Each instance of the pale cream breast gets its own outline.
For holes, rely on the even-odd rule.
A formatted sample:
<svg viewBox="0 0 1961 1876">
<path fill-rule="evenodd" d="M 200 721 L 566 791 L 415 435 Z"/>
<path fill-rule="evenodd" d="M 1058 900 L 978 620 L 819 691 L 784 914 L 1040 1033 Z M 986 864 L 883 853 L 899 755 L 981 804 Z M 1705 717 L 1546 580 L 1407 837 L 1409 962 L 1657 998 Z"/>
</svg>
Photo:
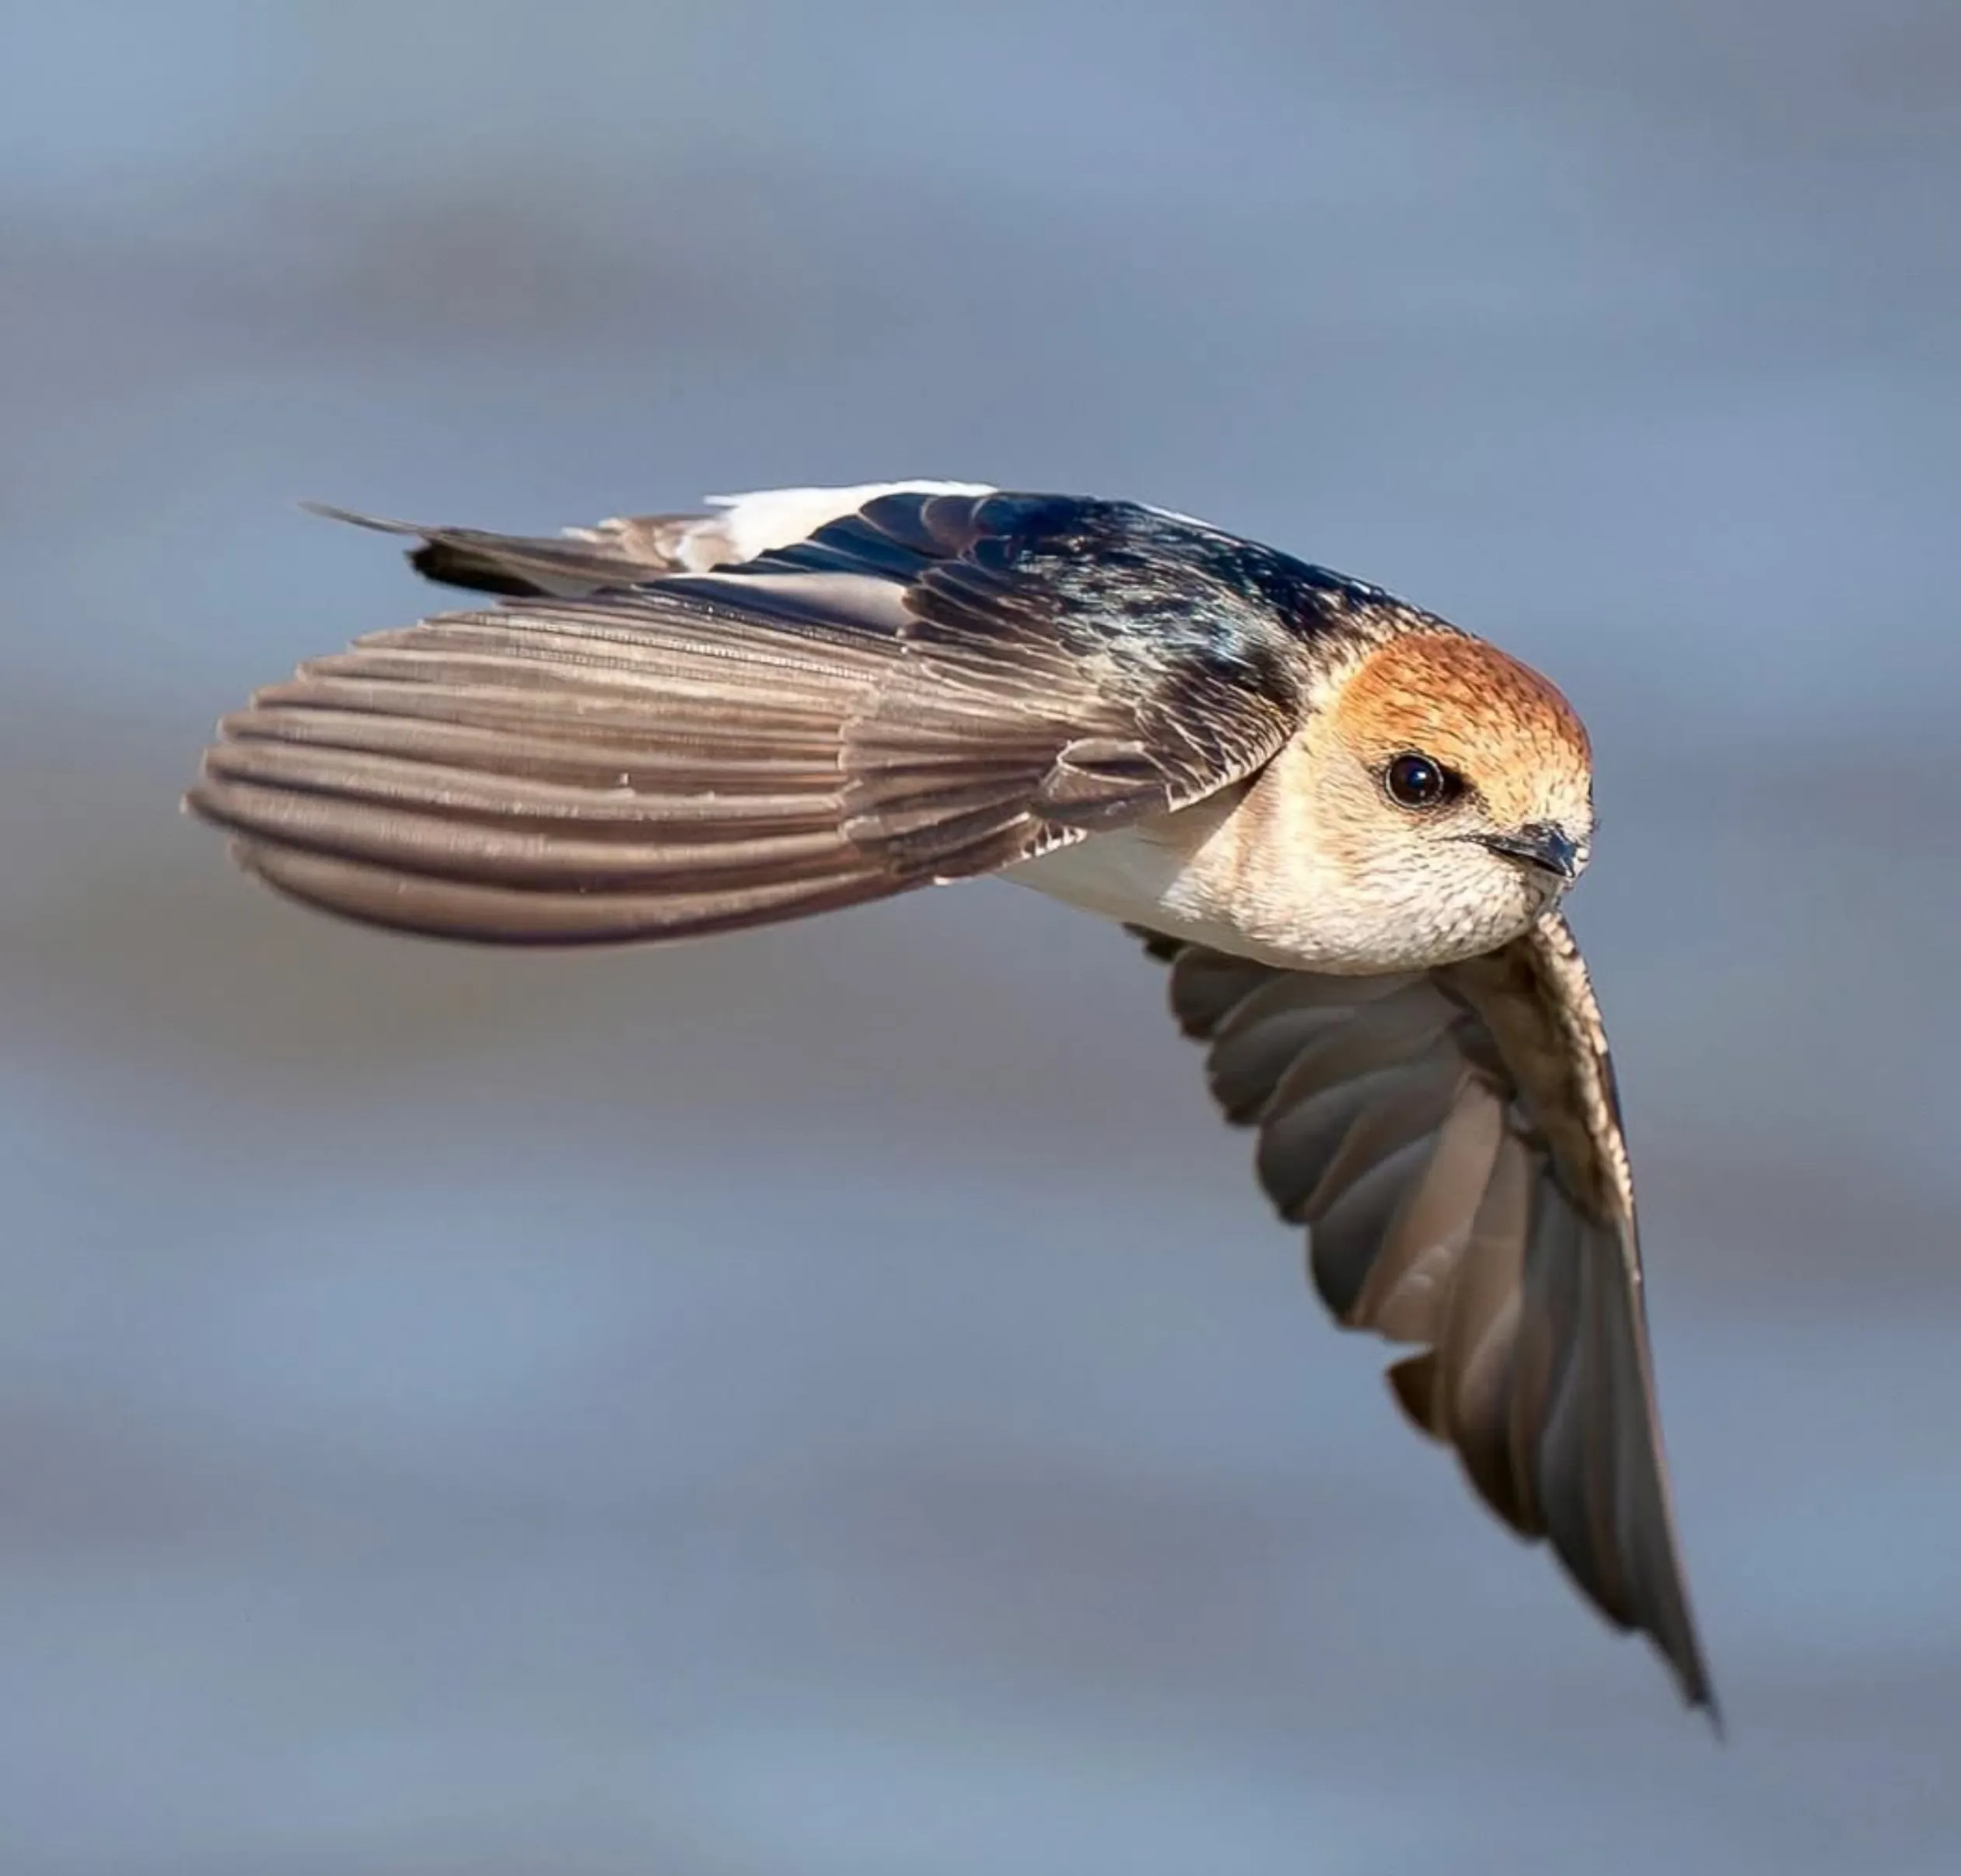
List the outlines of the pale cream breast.
<svg viewBox="0 0 1961 1876">
<path fill-rule="evenodd" d="M 1237 953 L 1242 946 L 1229 893 L 1221 891 L 1217 854 L 1237 846 L 1232 821 L 1241 791 L 1236 788 L 1211 801 L 1082 840 L 1004 869 L 1001 877 L 1099 916 L 1207 942 Z"/>
<path fill-rule="evenodd" d="M 1315 826 L 1306 777 L 1309 757 L 1297 739 L 1250 783 L 1183 810 L 1090 838 L 1005 869 L 1001 876 L 1082 910 L 1279 966 L 1352 973 L 1396 967 L 1374 961 L 1379 948 L 1343 914 L 1333 858 Z"/>
</svg>

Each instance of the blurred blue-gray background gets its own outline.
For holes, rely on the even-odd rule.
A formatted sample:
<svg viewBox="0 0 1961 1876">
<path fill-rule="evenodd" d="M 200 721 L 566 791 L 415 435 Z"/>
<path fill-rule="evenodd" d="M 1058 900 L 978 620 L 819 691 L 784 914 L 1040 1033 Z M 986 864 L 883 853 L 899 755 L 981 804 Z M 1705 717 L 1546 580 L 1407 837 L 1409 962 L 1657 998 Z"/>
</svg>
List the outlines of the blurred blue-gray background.
<svg viewBox="0 0 1961 1876">
<path fill-rule="evenodd" d="M 0 1864 L 11 1876 L 1256 1876 L 1303 1871 L 1946 1873 L 1961 1865 L 1961 1024 L 1955 994 L 1961 12 L 1946 0 L 1357 0 L 1259 4 L 184 4 L 11 8 L 0 30 Z M 1607 1634 L 1398 1422 L 1368 1346 L 1328 1326 L 1162 1008 L 1162 983 L 1118 934 L 994 885 L 699 948 L 574 960 L 468 955 L 331 926 L 253 890 L 175 805 L 212 718 L 295 662 L 427 603 L 386 545 L 298 515 L 296 497 L 531 530 L 727 489 L 907 473 L 1134 495 L 1203 515 L 1407 592 L 1543 665 L 1590 718 L 1601 764 L 1599 858 L 1574 910 L 1614 1025 L 1644 1191 L 1653 1316 L 1681 1516 L 1732 1741 L 1685 1718 L 1646 1652 Z"/>
</svg>

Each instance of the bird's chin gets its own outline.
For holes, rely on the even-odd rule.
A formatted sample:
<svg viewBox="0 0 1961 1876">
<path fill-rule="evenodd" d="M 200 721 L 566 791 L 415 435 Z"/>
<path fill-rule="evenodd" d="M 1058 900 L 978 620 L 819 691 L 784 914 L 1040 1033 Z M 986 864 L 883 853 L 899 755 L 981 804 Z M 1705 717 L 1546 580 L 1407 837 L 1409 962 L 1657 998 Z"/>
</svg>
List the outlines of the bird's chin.
<svg viewBox="0 0 1961 1876">
<path fill-rule="evenodd" d="M 1492 952 L 1522 937 L 1563 896 L 1564 882 L 1521 875 L 1514 882 L 1514 890 L 1485 899 L 1475 910 L 1458 919 L 1441 921 L 1421 941 L 1421 955 L 1382 969 L 1437 968 Z"/>
<path fill-rule="evenodd" d="M 1382 934 L 1373 941 L 1355 939 L 1337 953 L 1264 959 L 1335 976 L 1371 976 L 1424 971 L 1454 964 L 1497 950 L 1529 930 L 1540 914 L 1537 908 L 1521 908 L 1505 917 L 1486 917 L 1442 924 L 1427 928 L 1412 926 Z"/>
</svg>

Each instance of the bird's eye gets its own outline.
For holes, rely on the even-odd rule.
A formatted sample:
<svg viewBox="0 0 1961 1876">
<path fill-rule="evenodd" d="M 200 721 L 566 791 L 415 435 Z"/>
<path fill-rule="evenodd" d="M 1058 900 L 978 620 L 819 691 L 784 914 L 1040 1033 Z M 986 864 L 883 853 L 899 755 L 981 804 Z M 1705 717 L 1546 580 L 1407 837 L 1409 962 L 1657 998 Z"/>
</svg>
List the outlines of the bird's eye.
<svg viewBox="0 0 1961 1876">
<path fill-rule="evenodd" d="M 1452 771 L 1421 753 L 1411 752 L 1394 756 L 1384 774 L 1385 787 L 1393 800 L 1406 807 L 1423 809 L 1438 807 L 1456 798 L 1463 790 L 1462 779 Z"/>
</svg>

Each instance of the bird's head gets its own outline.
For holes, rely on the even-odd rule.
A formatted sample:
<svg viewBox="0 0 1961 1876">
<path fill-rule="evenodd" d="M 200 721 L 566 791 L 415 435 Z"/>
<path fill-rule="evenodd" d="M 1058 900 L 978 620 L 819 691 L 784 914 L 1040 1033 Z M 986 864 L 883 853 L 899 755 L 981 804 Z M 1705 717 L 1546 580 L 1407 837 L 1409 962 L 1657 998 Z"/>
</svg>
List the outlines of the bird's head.
<svg viewBox="0 0 1961 1876">
<path fill-rule="evenodd" d="M 1339 684 L 1313 735 L 1313 820 L 1353 921 L 1354 952 L 1368 969 L 1414 968 L 1473 955 L 1509 941 L 1559 898 L 1588 862 L 1593 821 L 1590 749 L 1584 728 L 1562 694 L 1539 673 L 1478 639 L 1437 631 L 1400 635 L 1369 655 Z"/>
</svg>

